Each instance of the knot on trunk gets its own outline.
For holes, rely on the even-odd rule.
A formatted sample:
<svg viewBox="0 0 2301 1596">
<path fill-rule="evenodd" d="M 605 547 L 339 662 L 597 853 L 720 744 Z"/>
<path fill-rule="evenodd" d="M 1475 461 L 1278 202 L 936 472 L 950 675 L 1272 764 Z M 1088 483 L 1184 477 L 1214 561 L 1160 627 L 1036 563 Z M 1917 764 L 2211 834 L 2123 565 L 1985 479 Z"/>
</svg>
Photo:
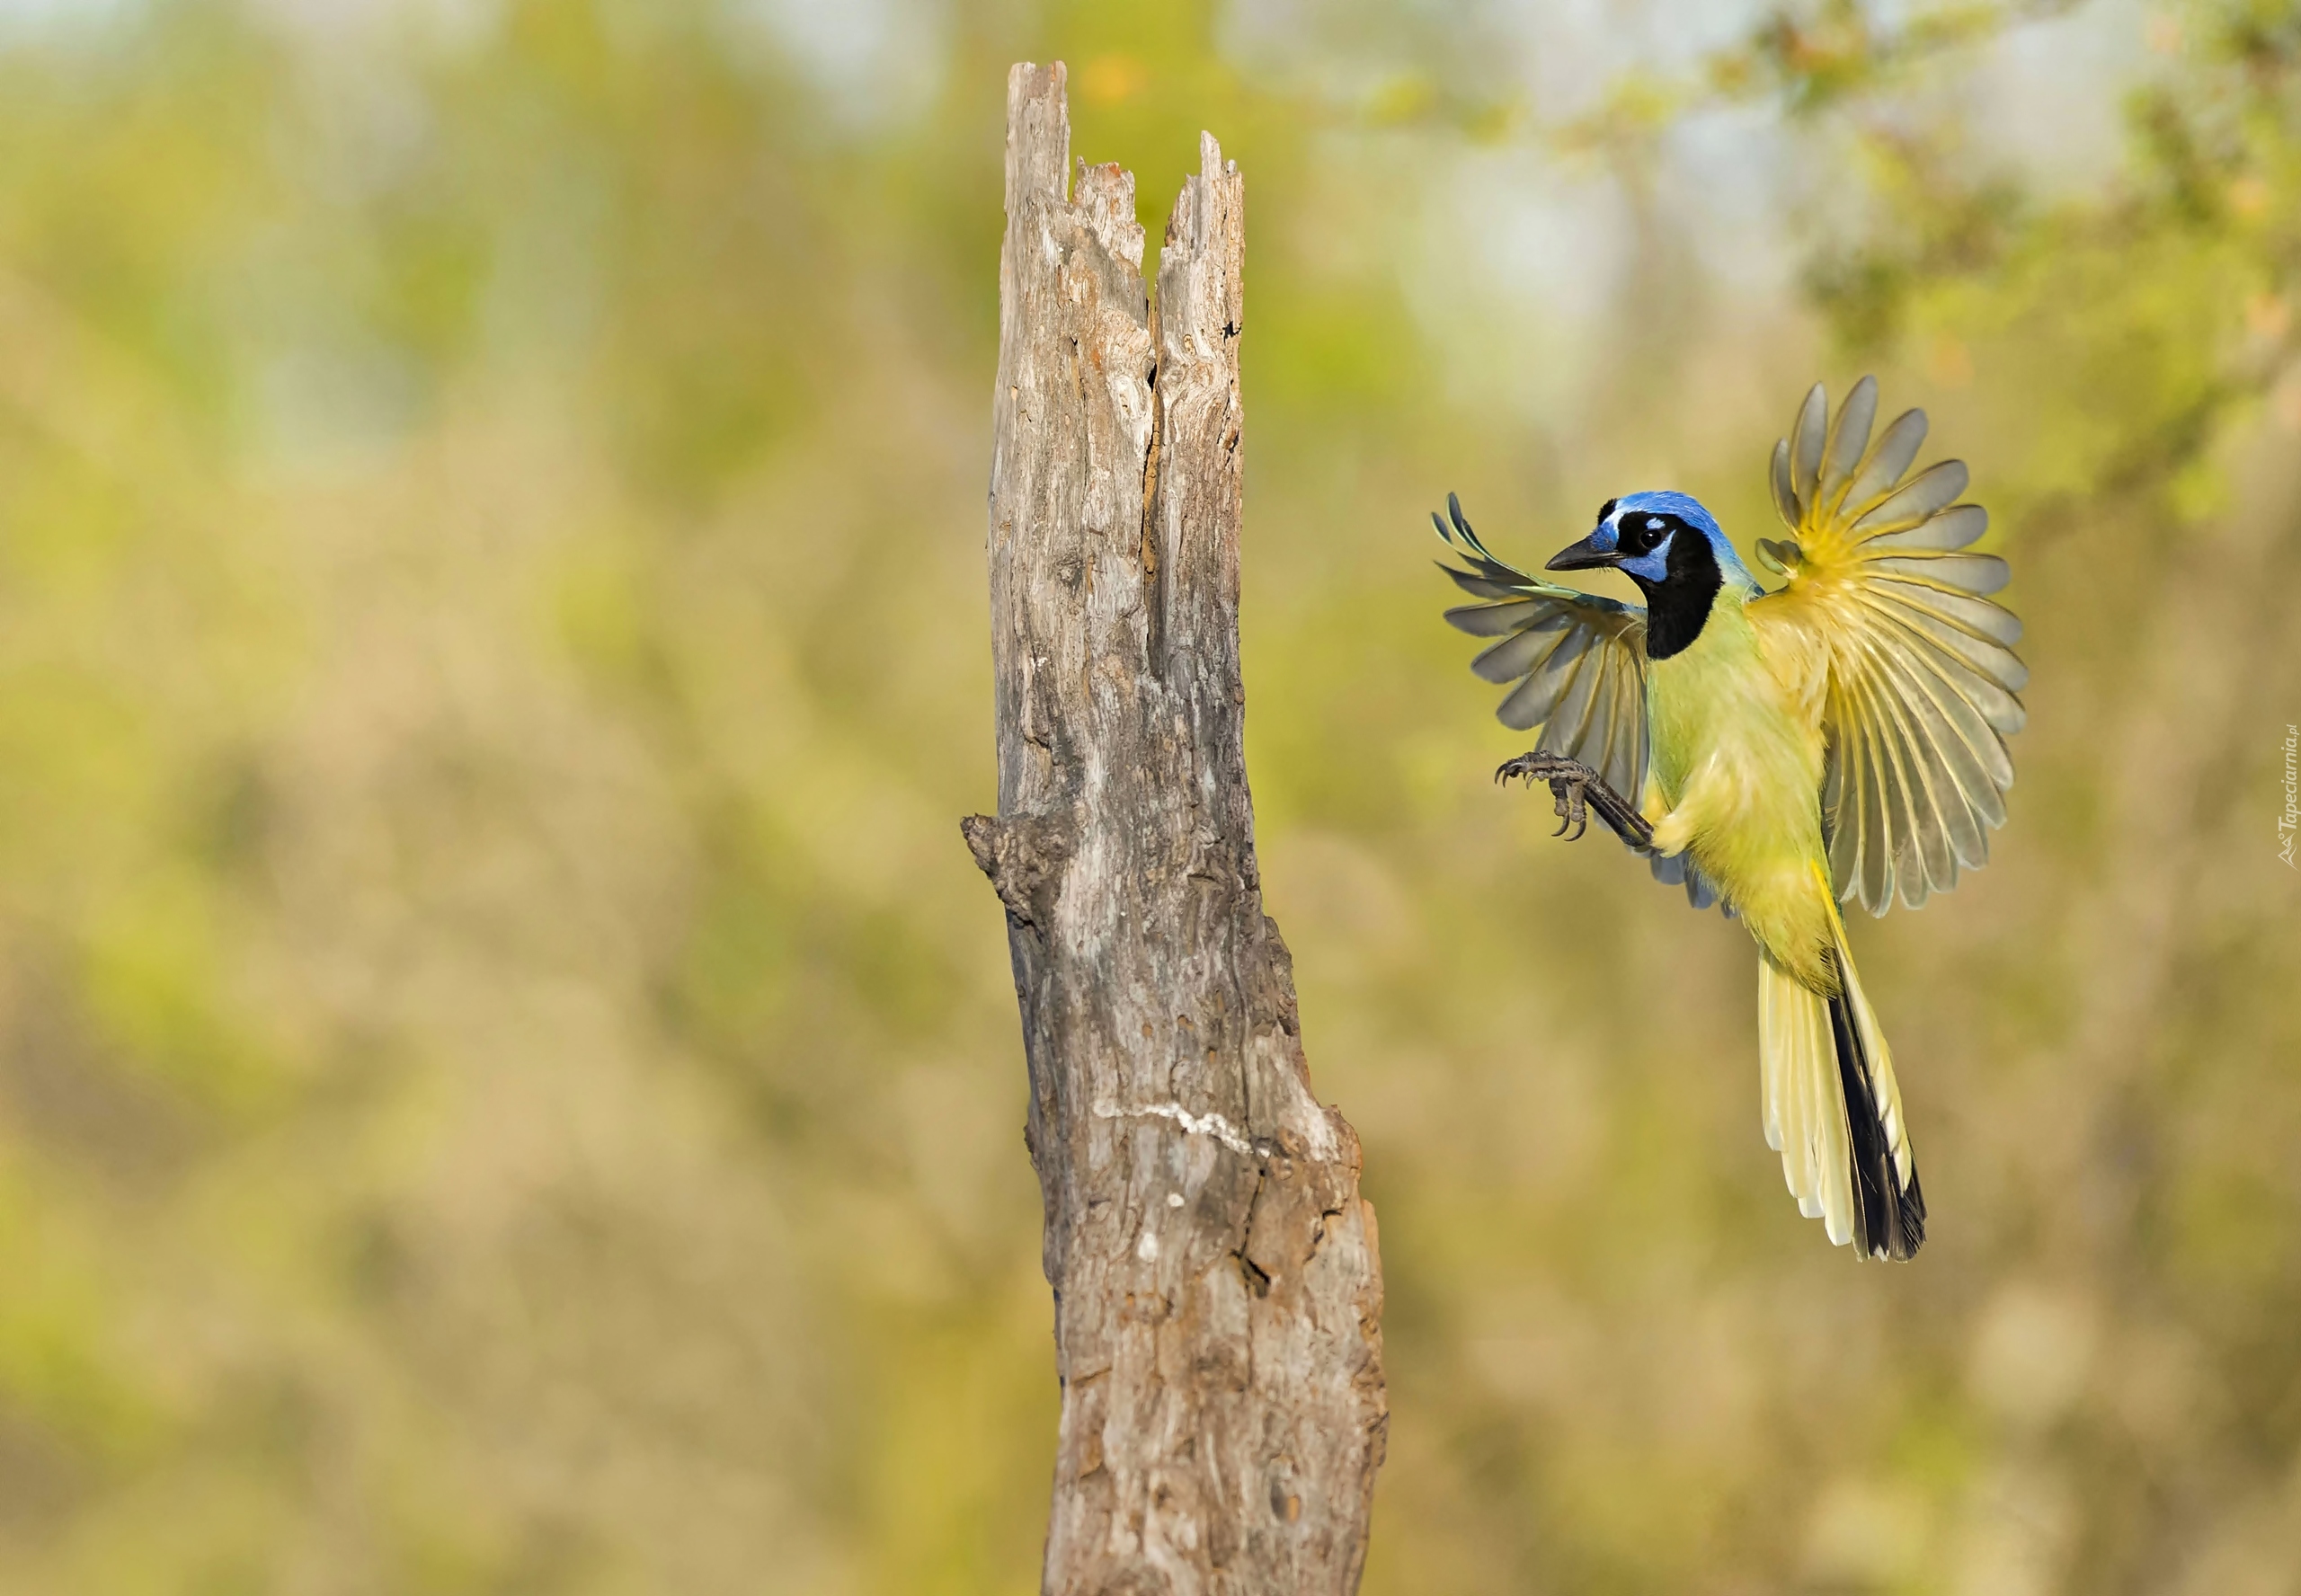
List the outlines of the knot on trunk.
<svg viewBox="0 0 2301 1596">
<path fill-rule="evenodd" d="M 1050 817 L 1028 814 L 1002 818 L 977 814 L 962 820 L 961 831 L 978 867 L 985 873 L 1009 915 L 1017 921 L 1044 929 L 1051 918 L 1053 898 L 1060 870 L 1073 851 L 1068 828 Z"/>
</svg>

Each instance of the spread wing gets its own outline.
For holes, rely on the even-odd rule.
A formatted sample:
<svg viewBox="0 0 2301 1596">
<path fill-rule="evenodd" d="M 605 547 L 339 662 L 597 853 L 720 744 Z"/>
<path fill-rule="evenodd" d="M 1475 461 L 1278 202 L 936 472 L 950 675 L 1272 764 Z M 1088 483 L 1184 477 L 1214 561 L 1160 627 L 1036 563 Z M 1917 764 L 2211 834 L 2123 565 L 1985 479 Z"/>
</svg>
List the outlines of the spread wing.
<svg viewBox="0 0 2301 1596">
<path fill-rule="evenodd" d="M 1598 771 L 1612 788 L 1634 803 L 1639 802 L 1648 771 L 1644 661 L 1645 612 L 1639 607 L 1542 581 L 1497 559 L 1470 528 L 1453 494 L 1448 497 L 1452 525 L 1434 514 L 1439 535 L 1470 569 L 1440 565 L 1461 589 L 1486 602 L 1450 608 L 1444 619 L 1465 634 L 1499 639 L 1475 657 L 1471 669 L 1484 680 L 1512 685 L 1497 711 L 1501 723 L 1519 731 L 1541 726 L 1537 749 L 1577 759 Z"/>
<path fill-rule="evenodd" d="M 1923 412 L 1906 411 L 1871 442 L 1877 385 L 1865 376 L 1830 421 L 1823 386 L 1808 393 L 1790 438 L 1777 444 L 1771 470 L 1775 503 L 1794 540 L 1759 543 L 1760 561 L 1790 577 L 1786 588 L 1751 603 L 1753 624 L 1795 634 L 1826 666 L 1822 715 L 1828 752 L 1821 805 L 1836 891 L 1882 916 L 1897 893 L 1912 909 L 1987 860 L 1987 830 L 2003 823 L 2012 770 L 2004 739 L 2021 728 L 2027 669 L 2010 650 L 2022 630 L 2017 617 L 1986 597 L 2006 585 L 2009 567 L 1996 555 L 1964 552 L 1987 529 L 1985 510 L 1958 501 L 1969 479 L 1964 464 L 1948 460 L 1906 475 L 1927 430 Z"/>
</svg>

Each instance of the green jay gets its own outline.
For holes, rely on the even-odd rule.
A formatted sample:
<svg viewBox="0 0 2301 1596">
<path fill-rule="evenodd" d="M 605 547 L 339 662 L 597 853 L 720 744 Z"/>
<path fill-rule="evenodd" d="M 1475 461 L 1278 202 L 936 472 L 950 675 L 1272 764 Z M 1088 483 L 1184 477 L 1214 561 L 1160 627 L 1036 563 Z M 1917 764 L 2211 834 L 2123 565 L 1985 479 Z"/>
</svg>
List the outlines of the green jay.
<svg viewBox="0 0 2301 1596">
<path fill-rule="evenodd" d="M 1513 729 L 1542 728 L 1536 747 L 1496 773 L 1550 785 L 1563 832 L 1580 837 L 1593 811 L 1666 882 L 1740 920 L 1757 944 L 1764 1127 L 1803 1212 L 1864 1256 L 1907 1260 L 1923 1245 L 1925 1210 L 1889 1049 L 1853 965 L 1839 902 L 1852 900 L 1882 916 L 1897 896 L 1912 909 L 1987 858 L 1987 830 L 2003 824 L 2012 774 L 2004 740 L 2023 725 L 2018 619 L 1987 598 L 2009 579 L 2002 558 L 1968 551 L 1988 526 L 1984 509 L 1960 501 L 1969 475 L 1957 460 L 1907 474 L 1928 429 L 1923 412 L 1907 411 L 1871 440 L 1878 390 L 1865 377 L 1833 417 L 1817 384 L 1772 458 L 1772 496 L 1791 537 L 1758 542 L 1758 560 L 1787 581 L 1772 592 L 1759 586 L 1709 511 L 1683 492 L 1641 492 L 1606 502 L 1591 534 L 1550 559 L 1548 569 L 1618 568 L 1642 590 L 1642 608 L 1549 582 L 1497 560 L 1471 529 L 1453 494 L 1438 531 L 1467 568 L 1441 567 L 1478 602 L 1445 613 L 1456 628 L 1497 641 L 1472 661 L 1479 678 L 1512 685 L 1497 714 Z"/>
</svg>

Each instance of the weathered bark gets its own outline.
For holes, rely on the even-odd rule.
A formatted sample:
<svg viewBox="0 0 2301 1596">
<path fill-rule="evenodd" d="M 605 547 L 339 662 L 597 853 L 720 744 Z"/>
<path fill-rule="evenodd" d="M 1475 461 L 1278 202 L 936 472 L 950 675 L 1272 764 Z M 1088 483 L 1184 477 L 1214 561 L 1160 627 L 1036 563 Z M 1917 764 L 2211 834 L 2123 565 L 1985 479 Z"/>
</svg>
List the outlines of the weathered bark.
<svg viewBox="0 0 2301 1596">
<path fill-rule="evenodd" d="M 964 836 L 1005 906 L 1032 1093 L 1026 1134 L 1044 1196 L 1044 1266 L 1053 1289 L 1062 1405 L 1044 1588 L 1051 1593 L 1348 1592 L 1357 1586 L 1386 1429 L 1375 1222 L 1358 1193 L 1359 1144 L 1348 1123 L 1313 1097 L 1302 1053 L 1289 954 L 1262 906 L 1244 761 L 1237 617 L 1240 511 L 1242 179 L 1207 135 L 1167 228 L 1155 315 L 1146 299 L 1132 174 L 1081 164 L 1071 198 L 1063 66 L 1010 72 L 999 357 L 989 536 L 999 779 L 999 815 L 967 820 Z"/>
</svg>

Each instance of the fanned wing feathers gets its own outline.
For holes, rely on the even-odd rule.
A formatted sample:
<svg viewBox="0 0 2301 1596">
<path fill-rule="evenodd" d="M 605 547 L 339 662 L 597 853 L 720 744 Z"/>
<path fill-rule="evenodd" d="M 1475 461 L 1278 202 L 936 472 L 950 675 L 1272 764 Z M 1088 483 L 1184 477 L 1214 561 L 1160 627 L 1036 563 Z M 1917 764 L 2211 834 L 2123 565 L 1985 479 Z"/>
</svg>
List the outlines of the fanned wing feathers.
<svg viewBox="0 0 2301 1596">
<path fill-rule="evenodd" d="M 1448 495 L 1450 520 L 1433 515 L 1439 536 L 1470 569 L 1440 566 L 1463 590 L 1487 601 L 1447 610 L 1446 621 L 1470 635 L 1500 639 L 1472 661 L 1473 672 L 1491 683 L 1515 684 L 1497 710 L 1499 720 L 1516 730 L 1543 726 L 1537 748 L 1575 758 L 1598 770 L 1615 791 L 1635 802 L 1642 798 L 1648 759 L 1644 666 L 1645 612 L 1639 607 L 1541 581 L 1496 558 L 1470 527 L 1454 495 Z M 1684 856 L 1647 855 L 1651 873 L 1664 885 L 1682 888 L 1698 910 L 1721 902 L 1714 887 Z"/>
<path fill-rule="evenodd" d="M 1926 431 L 1923 412 L 1907 411 L 1870 442 L 1877 385 L 1864 377 L 1831 421 L 1822 386 L 1808 393 L 1789 439 L 1776 445 L 1771 473 L 1774 502 L 1794 541 L 1760 543 L 1760 559 L 1790 576 L 1785 589 L 1751 603 L 1753 624 L 1801 633 L 1827 663 L 1823 713 L 1828 753 L 1822 802 L 1835 891 L 1882 915 L 1897 894 L 1912 909 L 1987 858 L 1987 830 L 2002 823 L 2013 771 L 2003 740 L 2022 727 L 2026 669 L 2010 650 L 2021 633 L 2019 620 L 1986 597 L 2005 586 L 2009 570 L 1997 556 L 1961 553 L 1987 529 L 1982 508 L 1957 502 L 1968 483 L 1964 465 L 1948 460 L 1906 476 Z"/>
<path fill-rule="evenodd" d="M 1473 670 L 1487 681 L 1515 684 L 1497 713 L 1504 723 L 1520 731 L 1542 726 L 1537 749 L 1580 761 L 1601 773 L 1609 786 L 1636 802 L 1645 782 L 1647 749 L 1643 643 L 1646 618 L 1641 608 L 1540 580 L 1496 558 L 1473 532 L 1452 493 L 1447 500 L 1452 523 L 1433 514 L 1440 536 L 1470 569 L 1440 565 L 1461 589 L 1485 602 L 1449 609 L 1445 620 L 1470 634 L 1500 639 L 1474 660 Z"/>
</svg>

